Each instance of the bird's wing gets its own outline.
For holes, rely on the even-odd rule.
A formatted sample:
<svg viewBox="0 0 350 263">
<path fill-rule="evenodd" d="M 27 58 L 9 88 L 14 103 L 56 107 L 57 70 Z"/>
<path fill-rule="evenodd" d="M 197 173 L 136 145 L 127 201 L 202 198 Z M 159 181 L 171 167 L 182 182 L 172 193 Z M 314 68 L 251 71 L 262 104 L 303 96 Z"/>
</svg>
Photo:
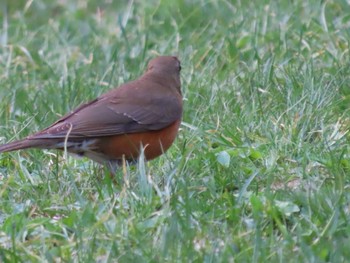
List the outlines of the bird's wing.
<svg viewBox="0 0 350 263">
<path fill-rule="evenodd" d="M 165 96 L 151 96 L 143 99 L 126 96 L 125 98 L 103 96 L 95 100 L 81 106 L 71 113 L 63 117 L 59 120 L 49 127 L 29 137 L 34 139 L 45 138 L 64 138 L 66 137 L 80 139 L 78 138 L 108 136 L 129 133 L 134 133 L 163 129 L 182 117 L 182 105 L 181 96 L 174 96 L 174 94 L 165 94 Z"/>
</svg>

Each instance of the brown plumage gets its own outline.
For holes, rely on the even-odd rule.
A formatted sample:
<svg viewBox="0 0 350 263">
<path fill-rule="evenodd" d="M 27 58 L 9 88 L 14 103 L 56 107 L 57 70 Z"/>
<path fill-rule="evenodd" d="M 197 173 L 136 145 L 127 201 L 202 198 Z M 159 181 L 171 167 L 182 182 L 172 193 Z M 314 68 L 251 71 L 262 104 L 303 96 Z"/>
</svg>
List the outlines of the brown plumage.
<svg viewBox="0 0 350 263">
<path fill-rule="evenodd" d="M 96 99 L 80 106 L 45 129 L 27 137 L 27 138 L 0 146 L 0 152 L 6 152 L 28 148 L 67 149 L 68 152 L 88 157 L 93 160 L 102 164 L 107 164 L 112 167 L 124 158 L 129 161 L 135 161 L 140 154 L 140 148 L 144 149 L 145 159 L 150 160 L 157 157 L 166 151 L 172 144 L 177 134 L 180 125 L 182 114 L 182 99 L 180 77 L 181 63 L 176 57 L 168 56 L 160 56 L 150 61 L 146 72 L 138 79 L 125 84 L 102 95 Z"/>
</svg>

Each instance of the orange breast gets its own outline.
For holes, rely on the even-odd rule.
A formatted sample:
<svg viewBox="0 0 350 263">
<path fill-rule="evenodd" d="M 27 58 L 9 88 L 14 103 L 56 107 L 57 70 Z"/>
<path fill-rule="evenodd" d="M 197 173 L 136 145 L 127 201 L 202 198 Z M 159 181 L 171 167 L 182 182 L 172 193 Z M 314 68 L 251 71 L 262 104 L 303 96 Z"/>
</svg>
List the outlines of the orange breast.
<svg viewBox="0 0 350 263">
<path fill-rule="evenodd" d="M 100 139 L 96 145 L 100 152 L 112 159 L 118 160 L 122 159 L 124 154 L 126 160 L 135 160 L 139 156 L 141 147 L 143 147 L 144 151 L 145 158 L 148 160 L 154 159 L 164 153 L 172 144 L 176 137 L 181 121 L 180 119 L 169 126 L 161 130 L 156 131 L 152 131 L 141 133 L 127 134 L 107 137 Z"/>
</svg>

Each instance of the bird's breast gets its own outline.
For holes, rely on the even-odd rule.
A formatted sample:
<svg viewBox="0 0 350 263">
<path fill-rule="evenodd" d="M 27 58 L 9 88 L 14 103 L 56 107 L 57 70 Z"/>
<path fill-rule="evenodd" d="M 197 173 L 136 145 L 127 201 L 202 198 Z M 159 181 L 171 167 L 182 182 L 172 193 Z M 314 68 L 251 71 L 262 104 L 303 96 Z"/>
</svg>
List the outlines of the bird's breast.
<svg viewBox="0 0 350 263">
<path fill-rule="evenodd" d="M 136 160 L 140 154 L 142 148 L 143 149 L 146 160 L 150 160 L 155 158 L 167 151 L 174 141 L 178 132 L 181 121 L 182 120 L 178 120 L 169 126 L 163 129 L 155 131 L 151 131 L 136 133 L 119 135 L 106 137 L 99 139 L 95 146 L 103 155 L 107 156 L 112 160 L 121 160 L 124 155 L 126 160 Z"/>
</svg>

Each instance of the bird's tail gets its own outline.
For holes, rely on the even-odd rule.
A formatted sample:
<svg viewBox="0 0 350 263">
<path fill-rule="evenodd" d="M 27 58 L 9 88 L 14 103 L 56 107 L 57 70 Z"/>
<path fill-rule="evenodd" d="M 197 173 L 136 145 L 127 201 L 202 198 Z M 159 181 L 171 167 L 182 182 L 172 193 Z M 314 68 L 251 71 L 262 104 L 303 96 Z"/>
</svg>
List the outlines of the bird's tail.
<svg viewBox="0 0 350 263">
<path fill-rule="evenodd" d="M 5 144 L 1 145 L 0 146 L 0 153 L 4 152 L 8 152 L 18 150 L 30 148 L 42 148 L 43 146 L 43 142 L 39 140 L 34 140 L 22 139 L 24 140 L 20 140 Z"/>
</svg>

